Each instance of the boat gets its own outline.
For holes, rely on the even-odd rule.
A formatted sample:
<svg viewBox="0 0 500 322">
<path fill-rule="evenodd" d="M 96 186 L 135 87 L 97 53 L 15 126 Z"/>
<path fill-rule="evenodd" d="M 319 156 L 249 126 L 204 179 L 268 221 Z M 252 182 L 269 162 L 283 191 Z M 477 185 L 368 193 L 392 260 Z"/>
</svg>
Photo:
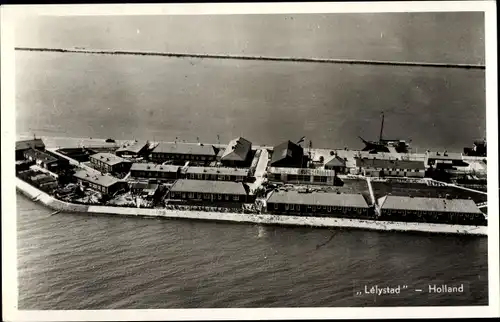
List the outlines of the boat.
<svg viewBox="0 0 500 322">
<path fill-rule="evenodd" d="M 410 149 L 410 144 L 406 140 L 394 139 L 388 140 L 390 139 L 383 139 L 384 115 L 382 111 L 382 119 L 379 140 L 377 141 L 370 141 L 363 139 L 360 135 L 359 137 L 363 142 L 366 146 L 361 151 L 369 151 L 369 153 L 389 152 L 390 153 L 396 152 L 399 153 L 408 153 Z"/>
<path fill-rule="evenodd" d="M 116 143 L 116 141 L 114 139 L 110 138 L 109 138 L 104 141 L 107 143 Z"/>
</svg>

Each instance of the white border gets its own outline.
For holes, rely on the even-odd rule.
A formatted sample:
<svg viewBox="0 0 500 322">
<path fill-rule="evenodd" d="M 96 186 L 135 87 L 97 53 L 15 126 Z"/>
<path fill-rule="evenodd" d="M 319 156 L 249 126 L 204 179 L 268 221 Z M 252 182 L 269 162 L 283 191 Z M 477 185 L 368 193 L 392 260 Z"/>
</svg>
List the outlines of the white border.
<svg viewBox="0 0 500 322">
<path fill-rule="evenodd" d="M 401 2 L 329 3 L 227 4 L 127 5 L 2 6 L 1 13 L 2 28 L 1 32 L 2 110 L 1 108 L 2 136 L 2 219 L 2 293 L 4 320 L 43 321 L 115 320 L 119 321 L 134 320 L 171 320 L 268 319 L 397 318 L 436 317 L 492 317 L 499 316 L 499 287 L 498 182 L 498 146 L 496 20 L 495 1 L 443 1 L 441 2 Z M 432 307 L 362 308 L 326 308 L 240 309 L 182 309 L 160 310 L 47 311 L 17 311 L 17 273 L 15 265 L 17 261 L 16 251 L 16 216 L 14 174 L 14 145 L 15 137 L 13 20 L 32 15 L 128 15 L 239 14 L 369 12 L 432 12 L 435 11 L 485 11 L 487 132 L 488 148 L 488 173 L 489 231 L 488 236 L 489 307 Z"/>
</svg>

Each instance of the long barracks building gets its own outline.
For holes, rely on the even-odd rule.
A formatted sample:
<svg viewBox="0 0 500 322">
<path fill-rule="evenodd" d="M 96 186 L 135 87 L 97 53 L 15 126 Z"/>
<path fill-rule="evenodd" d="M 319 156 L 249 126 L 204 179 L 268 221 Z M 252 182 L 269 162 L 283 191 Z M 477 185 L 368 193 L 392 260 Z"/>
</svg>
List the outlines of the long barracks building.
<svg viewBox="0 0 500 322">
<path fill-rule="evenodd" d="M 273 213 L 282 213 L 291 215 L 302 216 L 306 215 L 320 217 L 345 217 L 368 218 L 372 218 L 372 212 L 364 197 L 360 194 L 349 194 L 327 193 L 318 192 L 306 193 L 301 193 L 294 191 L 280 191 L 273 192 L 267 201 L 267 211 Z"/>
<path fill-rule="evenodd" d="M 176 143 L 159 143 L 153 150 L 151 153 L 151 160 L 156 163 L 161 163 L 170 160 L 178 162 L 194 161 L 197 162 L 206 162 L 215 161 L 218 153 L 214 146 L 210 145 L 198 144 Z"/>
<path fill-rule="evenodd" d="M 333 170 L 316 169 L 304 168 L 285 168 L 271 167 L 267 169 L 268 177 L 269 181 L 275 181 L 294 184 L 302 184 L 325 185 L 334 185 L 335 175 L 335 171 Z"/>
<path fill-rule="evenodd" d="M 484 214 L 479 210 L 474 201 L 466 199 L 454 199 L 432 198 L 397 196 L 385 196 L 378 200 L 381 212 L 380 219 L 394 221 L 410 221 L 458 224 L 481 225 L 486 225 L 486 220 Z"/>
<path fill-rule="evenodd" d="M 254 201 L 248 195 L 248 191 L 243 183 L 221 181 L 191 180 L 179 179 L 174 183 L 169 192 L 169 198 L 174 199 L 202 201 L 219 202 L 234 202 L 241 203 Z"/>
</svg>

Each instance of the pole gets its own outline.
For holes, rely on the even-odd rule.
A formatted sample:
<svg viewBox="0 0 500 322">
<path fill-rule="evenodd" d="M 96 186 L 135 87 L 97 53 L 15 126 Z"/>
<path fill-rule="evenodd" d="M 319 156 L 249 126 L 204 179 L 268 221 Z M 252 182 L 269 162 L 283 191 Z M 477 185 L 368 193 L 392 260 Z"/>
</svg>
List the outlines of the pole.
<svg viewBox="0 0 500 322">
<path fill-rule="evenodd" d="M 382 143 L 383 132 L 384 122 L 384 112 L 382 112 L 382 119 L 380 133 L 379 139 L 379 143 Z"/>
</svg>

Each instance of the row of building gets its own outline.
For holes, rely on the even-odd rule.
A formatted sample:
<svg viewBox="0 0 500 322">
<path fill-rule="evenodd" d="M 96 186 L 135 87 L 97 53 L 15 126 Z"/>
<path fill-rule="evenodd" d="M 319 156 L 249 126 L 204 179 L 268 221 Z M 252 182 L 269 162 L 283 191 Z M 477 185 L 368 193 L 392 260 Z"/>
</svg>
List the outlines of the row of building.
<svg viewBox="0 0 500 322">
<path fill-rule="evenodd" d="M 374 210 L 361 194 L 349 194 L 327 193 L 322 192 L 304 193 L 292 191 L 273 192 L 267 201 L 267 212 L 303 216 L 329 216 L 338 217 L 365 218 L 393 221 L 420 222 L 479 225 L 486 225 L 486 220 L 484 215 L 472 200 L 464 199 L 419 198 L 401 196 L 386 196 L 378 200 L 380 214 L 378 218 Z"/>
</svg>

